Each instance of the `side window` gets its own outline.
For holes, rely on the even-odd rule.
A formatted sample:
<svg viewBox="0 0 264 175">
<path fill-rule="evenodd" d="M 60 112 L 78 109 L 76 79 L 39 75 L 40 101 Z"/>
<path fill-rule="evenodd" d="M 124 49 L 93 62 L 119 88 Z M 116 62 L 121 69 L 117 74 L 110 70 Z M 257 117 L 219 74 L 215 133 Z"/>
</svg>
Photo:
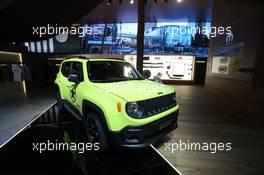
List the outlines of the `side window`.
<svg viewBox="0 0 264 175">
<path fill-rule="evenodd" d="M 63 63 L 61 71 L 63 75 L 63 76 L 68 77 L 70 73 L 71 63 L 72 62 L 66 62 L 64 63 Z"/>
<path fill-rule="evenodd" d="M 82 63 L 78 62 L 74 62 L 73 61 L 72 66 L 71 74 L 77 74 L 78 76 L 79 77 L 80 77 L 79 81 L 83 81 L 83 69 L 82 65 L 83 67 Z"/>
</svg>

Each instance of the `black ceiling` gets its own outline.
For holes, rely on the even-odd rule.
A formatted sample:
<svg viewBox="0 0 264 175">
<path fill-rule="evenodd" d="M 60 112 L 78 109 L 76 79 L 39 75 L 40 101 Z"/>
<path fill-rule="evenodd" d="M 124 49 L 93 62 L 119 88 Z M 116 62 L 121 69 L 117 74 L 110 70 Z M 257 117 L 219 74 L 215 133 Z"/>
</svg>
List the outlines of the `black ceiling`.
<svg viewBox="0 0 264 175">
<path fill-rule="evenodd" d="M 129 0 L 124 0 L 121 5 L 118 4 L 119 0 L 113 0 L 113 4 L 109 6 L 105 5 L 105 0 L 0 0 L 0 19 L 1 23 L 0 32 L 0 42 L 15 42 L 43 40 L 51 36 L 49 35 L 45 36 L 40 39 L 37 35 L 33 35 L 33 27 L 47 26 L 47 24 L 62 26 L 69 26 L 83 18 L 85 22 L 103 23 L 106 22 L 137 22 L 137 0 L 134 0 L 134 5 L 129 4 Z M 176 0 L 168 0 L 166 5 L 165 0 L 158 0 L 156 5 L 151 4 L 153 1 L 148 0 L 146 6 L 146 21 L 171 21 L 184 20 L 193 21 L 200 20 L 207 21 L 211 19 L 212 0 L 182 0 L 182 3 L 176 3 Z"/>
<path fill-rule="evenodd" d="M 1 24 L 0 31 L 0 42 L 26 41 L 39 40 L 38 36 L 31 34 L 34 32 L 32 27 L 41 26 L 45 26 L 48 24 L 53 24 L 64 25 L 69 26 L 81 18 L 95 6 L 103 0 L 41 0 L 0 0 L 0 20 Z"/>
<path fill-rule="evenodd" d="M 111 5 L 106 5 L 104 0 L 0 0 L 0 20 L 1 24 L 0 31 L 0 43 L 7 42 L 35 41 L 40 39 L 37 35 L 33 35 L 33 27 L 43 26 L 47 26 L 47 24 L 55 25 L 56 24 L 60 26 L 63 25 L 70 26 L 81 19 L 85 22 L 92 23 L 117 22 L 137 22 L 137 0 L 135 0 L 133 5 L 129 4 L 129 0 L 122 0 L 122 4 L 119 4 L 120 0 L 113 0 Z M 154 0 L 148 0 L 146 4 L 146 13 L 145 21 L 150 22 L 165 22 L 188 21 L 211 21 L 212 16 L 213 2 L 215 0 L 181 0 L 181 3 L 177 3 L 177 0 L 167 0 L 167 4 L 164 0 L 157 0 L 158 4 L 153 4 Z M 255 4 L 255 0 L 247 0 L 249 6 Z M 221 1 L 232 1 L 236 3 L 242 2 L 238 0 L 218 0 Z M 49 35 L 42 38 L 43 40 L 51 36 Z"/>
<path fill-rule="evenodd" d="M 213 0 L 182 0 L 179 2 L 176 0 L 157 0 L 156 4 L 153 0 L 147 0 L 145 4 L 145 21 L 148 22 L 191 22 L 202 21 L 209 22 L 211 21 L 213 4 Z M 129 3 L 130 0 L 113 0 L 110 6 L 104 3 L 100 4 L 88 13 L 83 19 L 85 22 L 92 23 L 113 23 L 117 22 L 126 23 L 124 22 L 137 23 L 137 4 L 138 0 L 134 0 L 134 3 L 132 4 Z"/>
</svg>

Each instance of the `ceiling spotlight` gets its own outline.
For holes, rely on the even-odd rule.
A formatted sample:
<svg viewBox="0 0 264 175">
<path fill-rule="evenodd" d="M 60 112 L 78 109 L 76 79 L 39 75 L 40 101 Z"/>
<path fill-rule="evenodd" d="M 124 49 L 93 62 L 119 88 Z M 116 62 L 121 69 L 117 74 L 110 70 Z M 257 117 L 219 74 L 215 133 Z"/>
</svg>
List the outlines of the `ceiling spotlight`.
<svg viewBox="0 0 264 175">
<path fill-rule="evenodd" d="M 130 4 L 134 4 L 134 0 L 130 0 L 129 4 L 130 2 Z"/>
<path fill-rule="evenodd" d="M 177 0 L 178 3 L 181 3 L 183 1 L 181 0 Z"/>
<path fill-rule="evenodd" d="M 112 3 L 112 0 L 107 0 L 106 4 L 109 5 L 113 4 Z"/>
</svg>

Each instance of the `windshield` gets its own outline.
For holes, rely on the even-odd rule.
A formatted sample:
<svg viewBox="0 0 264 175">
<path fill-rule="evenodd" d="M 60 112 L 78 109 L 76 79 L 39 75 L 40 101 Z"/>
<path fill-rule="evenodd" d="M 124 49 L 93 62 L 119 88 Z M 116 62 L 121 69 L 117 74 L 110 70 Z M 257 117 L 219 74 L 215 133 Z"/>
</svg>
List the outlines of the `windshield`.
<svg viewBox="0 0 264 175">
<path fill-rule="evenodd" d="M 92 62 L 88 62 L 88 76 L 90 81 L 93 82 L 103 83 L 106 82 L 116 82 L 120 81 L 137 80 L 142 80 L 144 79 L 141 74 L 128 63 L 127 62 L 111 61 L 90 61 Z"/>
</svg>

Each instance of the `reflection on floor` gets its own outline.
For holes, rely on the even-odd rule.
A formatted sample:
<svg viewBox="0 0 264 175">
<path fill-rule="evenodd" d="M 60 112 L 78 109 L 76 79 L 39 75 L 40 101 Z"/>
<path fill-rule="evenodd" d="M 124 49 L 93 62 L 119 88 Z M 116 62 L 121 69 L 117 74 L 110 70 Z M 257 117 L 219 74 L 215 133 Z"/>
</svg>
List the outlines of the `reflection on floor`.
<svg viewBox="0 0 264 175">
<path fill-rule="evenodd" d="M 230 117 L 226 116 L 223 112 L 217 111 L 217 107 L 207 101 L 207 95 L 205 92 L 203 87 L 193 86 L 174 86 L 177 90 L 177 94 L 180 105 L 179 128 L 169 135 L 170 138 L 167 142 L 173 143 L 174 141 L 178 142 L 181 140 L 186 143 L 188 141 L 196 143 L 209 142 L 232 142 L 232 150 L 228 152 L 219 152 L 215 154 L 199 151 L 177 151 L 172 154 L 166 149 L 165 143 L 161 146 L 157 146 L 159 151 L 181 172 L 185 175 L 223 175 L 221 174 L 230 175 L 263 175 L 264 173 L 263 165 L 264 159 L 264 136 L 260 133 L 249 129 L 243 126 L 238 125 L 236 121 L 232 121 Z"/>
<path fill-rule="evenodd" d="M 52 91 L 48 89 L 44 89 L 46 90 L 36 90 L 29 94 L 28 97 L 20 97 L 3 101 L 0 101 L 0 149 L 6 141 L 7 141 L 23 128 L 28 125 L 31 121 L 45 110 L 53 103 L 55 102 L 54 95 Z"/>
<path fill-rule="evenodd" d="M 75 143 L 83 143 L 86 137 L 83 131 L 82 125 L 71 117 L 67 112 L 60 112 L 54 107 L 40 118 L 34 121 L 29 128 L 25 130 L 2 148 L 0 151 L 0 163 L 1 167 L 0 172 L 2 174 L 32 174 L 36 175 L 43 174 L 51 174 L 88 175 L 116 175 L 120 174 L 133 175 L 162 175 L 179 175 L 153 148 L 149 147 L 137 150 L 121 149 L 112 149 L 106 152 L 101 153 L 88 151 L 84 153 L 79 153 L 76 151 L 43 151 L 41 154 L 36 148 L 33 152 L 33 143 L 47 143 L 48 141 L 51 143 L 66 143 L 70 140 Z"/>
</svg>

